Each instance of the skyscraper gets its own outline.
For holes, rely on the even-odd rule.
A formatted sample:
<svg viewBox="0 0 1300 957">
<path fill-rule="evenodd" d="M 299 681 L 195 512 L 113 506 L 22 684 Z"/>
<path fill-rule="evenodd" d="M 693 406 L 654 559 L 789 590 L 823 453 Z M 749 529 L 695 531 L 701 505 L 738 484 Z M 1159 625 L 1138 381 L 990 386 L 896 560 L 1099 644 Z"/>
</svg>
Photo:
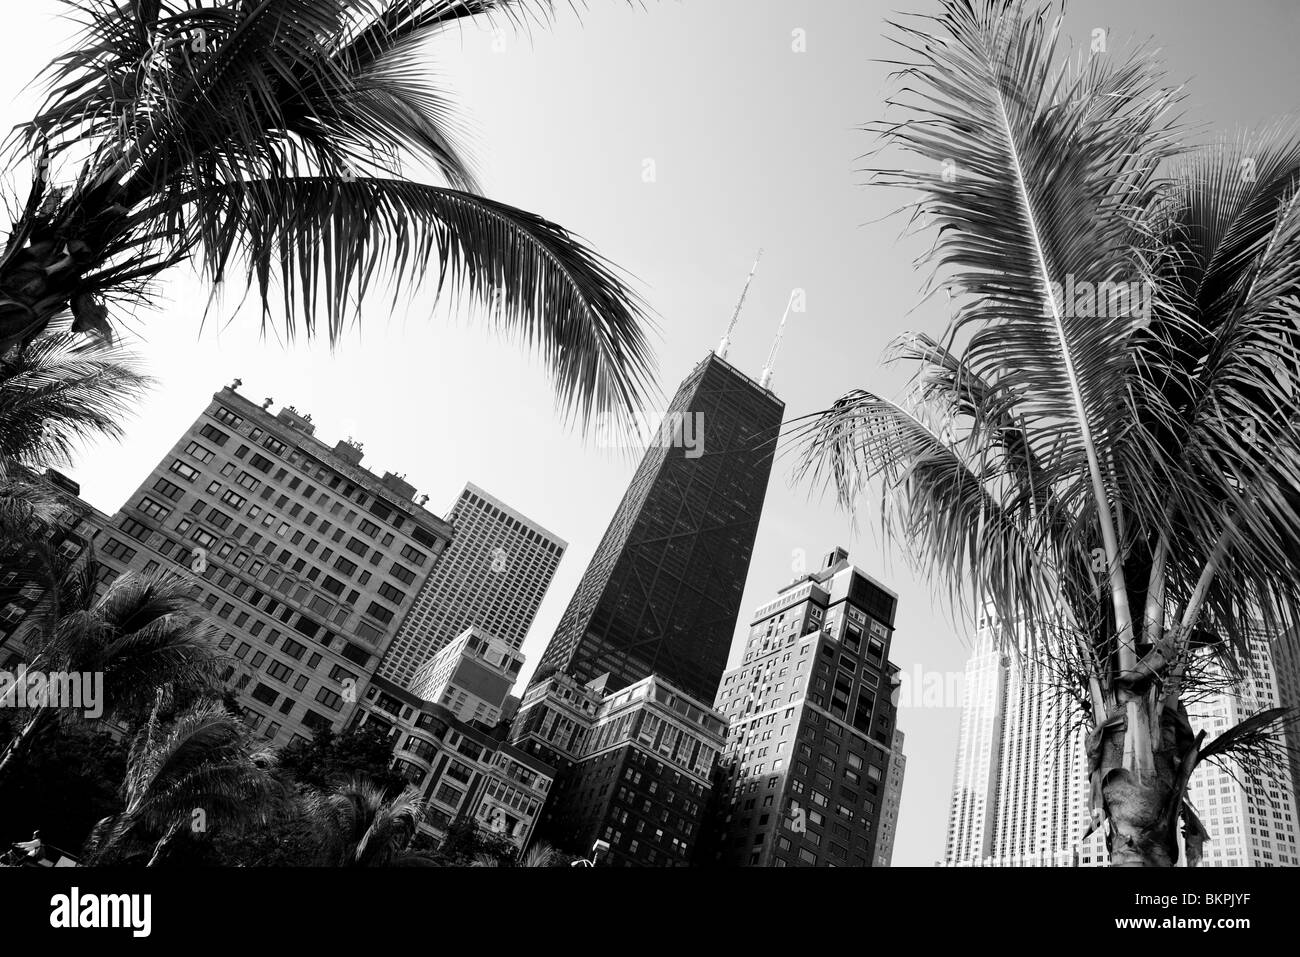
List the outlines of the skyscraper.
<svg viewBox="0 0 1300 957">
<path fill-rule="evenodd" d="M 895 729 L 878 824 L 873 866 L 887 867 L 891 866 L 907 758 L 903 752 L 904 742 L 904 732 Z"/>
<path fill-rule="evenodd" d="M 1045 668 L 1024 652 L 1023 631 L 1017 627 L 1006 642 L 998 643 L 1000 623 L 988 617 L 982 623 L 966 670 L 965 693 L 944 860 L 946 866 L 1092 866 L 1107 863 L 1103 835 L 1096 831 L 1085 843 L 1080 840 L 1088 825 L 1087 807 L 1088 781 L 1082 734 L 1070 732 L 1069 703 Z"/>
<path fill-rule="evenodd" d="M 708 833 L 698 857 L 702 864 L 762 866 L 870 866 L 876 859 L 883 805 L 891 800 L 890 770 L 893 759 L 896 709 L 891 696 L 897 670 L 888 661 L 898 597 L 849 563 L 847 552 L 838 548 L 828 555 L 821 570 L 792 582 L 755 612 L 741 665 L 727 672 L 713 706 L 728 719 L 726 746 L 716 772 Z M 891 799 L 897 804 L 901 765 Z"/>
<path fill-rule="evenodd" d="M 1188 798 L 1210 837 L 1203 847 L 1203 865 L 1259 867 L 1300 866 L 1300 827 L 1297 822 L 1297 796 L 1289 762 L 1284 758 L 1271 774 L 1266 771 L 1252 779 L 1239 768 L 1200 761 L 1189 782 Z M 1252 634 L 1249 662 L 1240 662 L 1244 677 L 1236 684 L 1235 693 L 1223 691 L 1187 702 L 1188 717 L 1195 731 L 1206 730 L 1209 742 L 1250 715 L 1266 709 L 1286 705 L 1294 679 L 1289 643 L 1294 633 L 1289 631 L 1271 641 L 1261 625 Z"/>
<path fill-rule="evenodd" d="M 621 689 L 654 673 L 698 700 L 712 701 L 725 666 L 767 486 L 784 402 L 711 352 L 685 379 L 670 403 L 659 439 L 651 442 L 538 666 L 552 665 L 585 683 L 608 672 L 610 690 Z M 697 442 L 675 441 L 690 430 Z"/>
<path fill-rule="evenodd" d="M 568 544 L 475 485 L 467 484 L 447 516 L 454 534 L 436 572 L 425 581 L 377 673 L 400 686 L 408 687 L 417 670 L 450 642 L 472 627 L 479 627 L 517 650 L 522 644 Z"/>
</svg>

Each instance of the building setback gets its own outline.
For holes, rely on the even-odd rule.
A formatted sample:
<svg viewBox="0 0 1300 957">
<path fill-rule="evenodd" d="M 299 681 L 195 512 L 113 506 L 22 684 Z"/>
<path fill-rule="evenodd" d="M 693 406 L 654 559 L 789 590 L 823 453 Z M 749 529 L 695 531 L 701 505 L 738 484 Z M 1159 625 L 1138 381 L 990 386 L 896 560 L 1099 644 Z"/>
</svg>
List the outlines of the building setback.
<svg viewBox="0 0 1300 957">
<path fill-rule="evenodd" d="M 525 658 L 505 642 L 490 635 L 478 628 L 470 628 L 440 651 L 414 674 L 411 684 L 411 691 L 424 700 L 438 703 L 446 707 L 462 720 L 477 720 L 491 727 L 504 718 L 510 691 L 518 677 Z"/>
<path fill-rule="evenodd" d="M 531 841 L 540 813 L 551 793 L 555 769 L 505 741 L 506 725 L 490 727 L 477 721 L 461 721 L 449 709 L 423 699 L 386 679 L 375 678 L 353 720 L 353 726 L 371 729 L 385 737 L 393 746 L 394 769 L 419 789 L 431 812 L 419 829 L 440 845 L 452 824 L 466 819 L 482 829 L 505 836 L 522 852 Z"/>
<path fill-rule="evenodd" d="M 538 666 L 570 674 L 582 683 L 609 674 L 608 688 L 618 691 L 654 673 L 696 699 L 712 701 L 725 666 L 767 486 L 784 402 L 711 352 L 682 382 L 669 406 L 660 435 L 651 442 Z"/>
<path fill-rule="evenodd" d="M 125 571 L 174 571 L 195 578 L 195 597 L 220 630 L 220 650 L 229 660 L 224 677 L 237 695 L 246 726 L 276 745 L 307 736 L 322 728 L 342 729 L 377 667 L 421 583 L 435 565 L 452 534 L 448 524 L 412 501 L 415 489 L 392 472 L 379 477 L 361 467 L 362 448 L 345 441 L 331 447 L 317 439 L 310 418 L 287 406 L 274 415 L 227 387 L 220 392 L 95 539 L 102 583 Z"/>
<path fill-rule="evenodd" d="M 532 751 L 543 745 L 572 758 L 559 783 L 539 834 L 563 850 L 588 857 L 599 840 L 609 845 L 601 863 L 611 866 L 688 866 L 700 830 L 714 766 L 726 726 L 720 714 L 653 675 L 604 697 L 593 716 L 588 717 L 586 692 L 599 693 L 599 680 L 574 697 L 571 679 L 546 679 L 524 704 L 541 722 L 517 721 L 511 739 Z M 574 733 L 557 716 L 573 719 Z"/>
<path fill-rule="evenodd" d="M 714 707 L 728 718 L 727 744 L 714 778 L 715 794 L 707 835 L 697 858 L 702 865 L 785 866 L 870 866 L 875 859 L 882 805 L 887 798 L 896 710 L 891 698 L 896 671 L 888 662 L 897 602 L 896 596 L 851 565 L 843 548 L 828 554 L 821 570 L 792 583 L 754 613 L 741 665 L 725 673 Z"/>
<path fill-rule="evenodd" d="M 435 572 L 426 579 L 379 669 L 379 675 L 408 688 L 415 673 L 450 642 L 475 625 L 518 650 L 524 640 L 568 543 L 473 484 L 467 484 L 447 516 L 454 535 Z"/>
</svg>

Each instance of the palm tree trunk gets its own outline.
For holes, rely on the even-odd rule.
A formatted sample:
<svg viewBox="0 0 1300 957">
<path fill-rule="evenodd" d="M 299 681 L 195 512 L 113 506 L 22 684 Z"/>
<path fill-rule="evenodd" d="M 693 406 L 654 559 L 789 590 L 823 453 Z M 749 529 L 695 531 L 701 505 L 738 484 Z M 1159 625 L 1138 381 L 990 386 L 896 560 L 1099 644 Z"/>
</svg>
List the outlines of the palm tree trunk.
<svg viewBox="0 0 1300 957">
<path fill-rule="evenodd" d="M 0 759 L 0 783 L 17 766 L 18 760 L 30 746 L 35 736 L 46 725 L 52 713 L 48 708 L 38 708 L 31 719 L 27 723 L 9 743 Z"/>
<path fill-rule="evenodd" d="M 1110 826 L 1107 842 L 1112 867 L 1172 867 L 1180 860 L 1177 828 L 1193 759 L 1199 747 L 1181 703 L 1176 701 L 1175 708 L 1158 708 L 1157 746 L 1152 751 L 1153 767 L 1143 774 L 1136 773 L 1125 765 L 1126 721 L 1109 730 L 1104 739 L 1100 773 L 1103 807 Z M 1150 710 L 1142 706 L 1139 710 L 1146 717 Z"/>
</svg>

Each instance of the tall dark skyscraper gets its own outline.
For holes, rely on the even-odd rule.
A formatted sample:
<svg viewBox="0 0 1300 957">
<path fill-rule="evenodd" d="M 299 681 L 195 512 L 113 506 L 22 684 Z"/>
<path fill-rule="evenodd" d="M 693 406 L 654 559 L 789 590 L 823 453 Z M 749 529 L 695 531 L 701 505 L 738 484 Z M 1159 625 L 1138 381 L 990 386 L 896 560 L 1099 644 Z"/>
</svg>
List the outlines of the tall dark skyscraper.
<svg viewBox="0 0 1300 957">
<path fill-rule="evenodd" d="M 712 702 L 725 667 L 767 486 L 785 403 L 712 352 L 684 380 L 670 404 L 658 437 L 652 440 L 538 667 L 553 665 L 585 682 L 609 672 L 609 690 L 618 690 L 655 673 L 700 700 Z"/>
</svg>

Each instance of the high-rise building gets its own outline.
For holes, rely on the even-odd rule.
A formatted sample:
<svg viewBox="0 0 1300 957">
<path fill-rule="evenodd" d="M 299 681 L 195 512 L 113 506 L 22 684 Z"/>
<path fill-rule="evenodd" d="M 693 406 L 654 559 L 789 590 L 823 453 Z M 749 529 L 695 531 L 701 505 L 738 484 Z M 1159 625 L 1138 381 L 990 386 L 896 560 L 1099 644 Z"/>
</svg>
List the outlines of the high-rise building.
<svg viewBox="0 0 1300 957">
<path fill-rule="evenodd" d="M 411 691 L 423 700 L 442 704 L 461 720 L 476 720 L 490 726 L 502 719 L 509 693 L 518 678 L 525 657 L 504 641 L 489 635 L 481 629 L 472 627 L 441 650 L 415 673 L 411 681 Z"/>
<path fill-rule="evenodd" d="M 658 438 L 651 442 L 538 666 L 553 666 L 584 683 L 607 673 L 613 691 L 655 674 L 696 699 L 712 701 L 725 666 L 763 504 L 784 402 L 712 353 L 685 378 L 671 402 Z"/>
<path fill-rule="evenodd" d="M 897 672 L 888 661 L 898 597 L 848 562 L 847 552 L 837 548 L 826 557 L 822 570 L 794 581 L 754 613 L 741 664 L 725 674 L 714 707 L 728 718 L 727 743 L 714 778 L 715 798 L 710 814 L 709 836 L 700 850 L 699 863 L 754 866 L 870 866 L 876 859 L 880 816 L 888 794 L 896 715 L 892 694 Z"/>
<path fill-rule="evenodd" d="M 887 867 L 891 865 L 907 757 L 903 754 L 904 736 L 902 731 L 895 729 L 881 804 L 875 850 L 874 866 Z"/>
<path fill-rule="evenodd" d="M 32 655 L 26 639 L 34 621 L 27 617 L 45 591 L 46 573 L 33 556 L 5 550 L 0 556 L 3 562 L 0 566 L 0 669 L 25 661 Z M 88 554 L 87 548 L 109 522 L 109 517 L 80 498 L 80 487 L 74 480 L 49 468 L 43 475 L 31 474 L 28 478 L 52 492 L 59 503 L 58 514 L 51 518 L 52 537 L 48 544 L 64 560 L 75 566 Z M 99 590 L 116 574 L 112 569 L 100 571 Z"/>
<path fill-rule="evenodd" d="M 1096 866 L 1108 863 L 1102 832 L 1096 832 L 1086 841 L 1081 840 L 1088 826 L 1088 775 L 1082 735 L 1070 719 L 1070 704 L 1047 669 L 1027 653 L 1024 630 L 1014 627 L 1006 637 L 998 630 L 1007 627 L 988 616 L 981 623 L 966 671 L 965 692 L 944 859 L 944 866 Z"/>
<path fill-rule="evenodd" d="M 724 739 L 725 723 L 720 714 L 654 675 L 605 695 L 594 716 L 577 722 L 587 727 L 583 742 L 575 747 L 565 744 L 563 735 L 552 744 L 575 758 L 562 776 L 538 833 L 559 847 L 586 857 L 600 840 L 609 846 L 603 862 L 611 866 L 689 866 L 709 796 L 711 775 Z M 539 743 L 538 728 L 517 725 L 511 739 Z M 545 680 L 553 696 L 562 699 L 567 683 Z M 587 686 L 595 692 L 600 682 Z"/>
<path fill-rule="evenodd" d="M 1202 760 L 1189 781 L 1188 798 L 1210 837 L 1202 847 L 1202 866 L 1234 866 L 1255 867 L 1300 866 L 1300 824 L 1297 820 L 1297 796 L 1289 762 L 1284 758 L 1275 769 L 1263 769 L 1253 779 L 1239 768 Z M 1288 674 L 1294 663 L 1289 660 L 1288 631 L 1272 641 L 1261 625 L 1253 630 L 1248 661 L 1239 661 L 1242 678 L 1231 681 L 1234 688 L 1191 699 L 1186 706 L 1193 730 L 1206 731 L 1210 741 L 1252 714 L 1283 705 L 1295 676 Z"/>
<path fill-rule="evenodd" d="M 473 484 L 467 484 L 447 515 L 454 535 L 435 573 L 426 579 L 377 673 L 408 688 L 415 673 L 452 640 L 474 625 L 518 649 L 524 640 L 568 543 Z"/>
<path fill-rule="evenodd" d="M 272 743 L 283 743 L 327 727 L 339 730 L 348 719 L 421 585 L 452 535 L 448 524 L 413 501 L 415 489 L 397 474 L 375 475 L 361 466 L 363 448 L 347 440 L 332 447 L 317 439 L 310 417 L 287 406 L 274 415 L 229 387 L 220 391 L 95 540 L 103 582 L 128 568 L 149 573 L 161 568 L 195 576 L 195 596 L 221 631 L 220 650 L 231 659 L 225 677 L 239 698 L 245 723 Z"/>
<path fill-rule="evenodd" d="M 1300 714 L 1300 626 L 1291 625 L 1271 641 L 1271 658 L 1274 665 L 1279 706 L 1291 709 L 1291 714 Z M 1288 748 L 1287 755 L 1291 778 L 1291 790 L 1300 811 L 1300 724 L 1293 722 L 1285 728 L 1286 741 Z"/>
</svg>

